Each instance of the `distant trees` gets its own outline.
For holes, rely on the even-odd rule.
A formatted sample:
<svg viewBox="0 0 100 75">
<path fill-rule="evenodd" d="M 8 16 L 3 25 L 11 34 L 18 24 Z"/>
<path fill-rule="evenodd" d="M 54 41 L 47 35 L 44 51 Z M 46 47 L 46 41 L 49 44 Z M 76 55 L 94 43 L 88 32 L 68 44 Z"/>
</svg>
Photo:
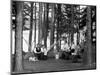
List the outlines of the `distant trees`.
<svg viewBox="0 0 100 75">
<path fill-rule="evenodd" d="M 74 5 L 69 5 L 61 4 L 63 5 L 58 5 L 58 12 L 57 17 L 58 15 L 58 21 L 57 19 L 59 26 L 58 24 L 58 28 L 57 31 L 60 36 L 58 37 L 63 38 L 65 38 L 61 36 L 64 34 L 67 34 L 69 36 L 66 37 L 66 41 L 68 38 L 68 42 L 67 40 L 68 44 L 72 44 L 71 43 L 73 37 L 73 33 L 77 30 L 74 28 Z M 64 9 L 61 9 L 62 8 Z"/>
</svg>

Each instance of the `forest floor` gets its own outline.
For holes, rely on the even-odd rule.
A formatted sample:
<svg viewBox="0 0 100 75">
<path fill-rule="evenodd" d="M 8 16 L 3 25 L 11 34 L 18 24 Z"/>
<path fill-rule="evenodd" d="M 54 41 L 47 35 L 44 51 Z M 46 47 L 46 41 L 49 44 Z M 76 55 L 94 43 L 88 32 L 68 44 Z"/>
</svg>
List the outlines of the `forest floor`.
<svg viewBox="0 0 100 75">
<path fill-rule="evenodd" d="M 84 64 L 77 62 L 79 63 L 72 63 L 72 61 L 70 60 L 65 60 L 59 59 L 57 60 L 53 58 L 49 58 L 48 60 L 44 60 L 33 62 L 35 61 L 31 61 L 25 60 L 23 62 L 24 68 L 24 72 L 21 73 L 36 73 L 49 72 L 65 71 L 69 71 L 80 70 L 84 70 L 95 69 L 95 65 L 93 65 L 90 67 L 87 65 L 82 65 Z"/>
</svg>

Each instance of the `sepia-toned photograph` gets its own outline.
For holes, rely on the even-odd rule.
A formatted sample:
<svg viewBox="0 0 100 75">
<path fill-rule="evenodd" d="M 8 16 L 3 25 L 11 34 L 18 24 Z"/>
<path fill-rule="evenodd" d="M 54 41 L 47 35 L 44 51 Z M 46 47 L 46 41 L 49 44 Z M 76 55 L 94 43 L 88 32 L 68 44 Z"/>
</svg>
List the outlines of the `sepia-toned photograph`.
<svg viewBox="0 0 100 75">
<path fill-rule="evenodd" d="M 34 1 L 25 1 L 15 0 L 11 0 L 11 14 L 10 12 L 11 18 L 11 74 L 29 74 L 40 73 L 55 72 L 68 71 L 85 70 L 89 70 L 96 69 L 96 6 L 92 5 L 71 4 L 61 3 L 38 2 Z"/>
</svg>

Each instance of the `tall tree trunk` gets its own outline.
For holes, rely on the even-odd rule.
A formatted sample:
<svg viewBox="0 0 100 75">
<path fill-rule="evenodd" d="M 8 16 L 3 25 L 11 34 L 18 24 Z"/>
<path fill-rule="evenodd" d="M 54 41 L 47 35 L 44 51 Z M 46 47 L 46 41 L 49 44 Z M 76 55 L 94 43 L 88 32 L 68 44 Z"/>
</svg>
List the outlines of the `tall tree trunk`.
<svg viewBox="0 0 100 75">
<path fill-rule="evenodd" d="M 29 46 L 28 51 L 31 52 L 32 44 L 32 39 L 33 27 L 33 2 L 31 2 L 31 13 L 30 22 L 30 26 L 29 39 Z"/>
<path fill-rule="evenodd" d="M 61 10 L 61 4 L 57 4 L 55 7 L 55 12 L 56 16 L 55 17 L 56 21 L 54 34 L 54 42 L 58 44 L 56 44 L 54 50 L 55 58 L 55 59 L 59 59 L 58 50 L 59 52 L 59 41 L 58 43 L 59 37 L 58 30 L 60 22 L 60 18 Z"/>
<path fill-rule="evenodd" d="M 40 4 L 39 2 L 39 19 L 38 23 L 39 21 L 38 26 L 38 43 L 40 43 L 40 15 L 41 17 L 40 13 L 41 13 L 40 9 L 41 11 L 40 7 L 41 9 Z"/>
<path fill-rule="evenodd" d="M 73 43 L 73 39 L 74 33 L 71 33 L 71 45 Z"/>
<path fill-rule="evenodd" d="M 52 13 L 51 11 L 52 19 L 51 25 L 50 36 L 50 47 L 54 42 L 54 4 L 52 4 Z M 52 47 L 51 49 L 53 49 Z"/>
<path fill-rule="evenodd" d="M 58 15 L 57 20 L 57 27 L 56 25 L 57 34 L 56 41 L 60 40 L 59 39 L 59 31 L 58 31 L 61 19 L 60 20 L 61 10 L 61 4 L 58 4 L 57 11 L 58 12 L 57 17 Z M 58 52 L 59 50 L 59 43 L 56 44 L 57 50 Z"/>
<path fill-rule="evenodd" d="M 73 28 L 74 24 L 74 5 L 71 5 L 71 25 Z M 71 37 L 70 41 L 71 39 L 70 45 L 73 41 L 73 31 L 75 30 L 73 30 L 70 35 L 72 35 L 69 37 Z"/>
<path fill-rule="evenodd" d="M 78 24 L 77 33 L 77 44 L 80 44 L 80 32 L 79 32 L 80 20 L 78 20 Z M 80 6 L 79 5 L 79 9 L 80 11 Z M 81 13 L 82 12 L 80 12 L 80 13 Z"/>
<path fill-rule="evenodd" d="M 84 55 L 85 53 L 84 58 L 83 62 L 84 60 L 84 64 L 88 64 L 90 67 L 92 63 L 92 59 L 91 55 L 92 51 L 91 46 L 92 48 L 91 43 L 92 45 L 91 38 L 91 7 L 89 5 L 87 8 L 87 21 L 88 19 L 87 24 L 87 48 L 86 46 L 87 50 L 88 51 L 85 51 Z M 87 58 L 86 59 L 86 57 L 87 57 Z"/>
<path fill-rule="evenodd" d="M 42 10 L 43 8 L 42 13 L 42 24 L 41 28 L 42 26 L 41 32 L 42 30 L 42 44 L 44 44 L 44 39 L 45 31 L 44 33 L 45 29 L 44 30 L 45 26 L 45 3 L 42 3 Z"/>
<path fill-rule="evenodd" d="M 71 24 L 73 27 L 74 23 L 74 7 L 75 6 L 71 5 Z"/>
<path fill-rule="evenodd" d="M 36 2 L 35 4 L 35 19 L 34 23 L 35 21 L 34 28 L 34 49 L 36 45 L 36 21 L 37 23 L 36 16 Z"/>
<path fill-rule="evenodd" d="M 49 7 L 48 9 L 49 5 L 50 4 L 44 4 L 44 46 L 47 47 L 47 40 L 48 28 L 48 15 Z"/>
<path fill-rule="evenodd" d="M 39 23 L 38 32 L 39 30 L 38 37 L 38 43 L 40 43 L 41 45 L 42 41 L 42 3 L 39 3 Z"/>
<path fill-rule="evenodd" d="M 55 16 L 55 14 L 54 16 L 55 12 L 54 10 L 55 4 L 51 4 L 51 11 L 52 9 L 51 14 L 51 18 L 50 31 L 50 46 L 51 48 L 48 54 L 49 57 L 53 57 L 54 55 L 54 46 L 52 46 L 54 43 L 54 26 L 55 28 L 54 23 L 55 25 L 54 21 L 55 19 L 54 20 Z"/>
<path fill-rule="evenodd" d="M 16 18 L 17 22 L 15 30 L 15 71 L 19 72 L 23 71 L 22 58 L 22 49 L 23 51 L 22 47 L 22 43 L 23 45 L 22 40 L 22 33 L 23 35 L 22 27 L 23 23 L 22 14 L 23 6 L 23 2 L 18 2 L 16 3 L 17 7 L 16 11 L 17 9 L 17 17 L 16 15 L 17 20 Z"/>
</svg>

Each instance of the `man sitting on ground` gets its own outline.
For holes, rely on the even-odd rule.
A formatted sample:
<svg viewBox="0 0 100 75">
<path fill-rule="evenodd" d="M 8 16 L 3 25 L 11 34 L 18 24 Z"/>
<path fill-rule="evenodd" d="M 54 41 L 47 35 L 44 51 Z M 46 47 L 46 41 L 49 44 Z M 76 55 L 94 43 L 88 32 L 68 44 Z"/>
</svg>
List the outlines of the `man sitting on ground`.
<svg viewBox="0 0 100 75">
<path fill-rule="evenodd" d="M 37 44 L 37 46 L 34 50 L 34 52 L 35 56 L 39 59 L 37 60 L 41 60 L 43 57 L 43 53 L 41 49 L 40 44 Z"/>
</svg>

